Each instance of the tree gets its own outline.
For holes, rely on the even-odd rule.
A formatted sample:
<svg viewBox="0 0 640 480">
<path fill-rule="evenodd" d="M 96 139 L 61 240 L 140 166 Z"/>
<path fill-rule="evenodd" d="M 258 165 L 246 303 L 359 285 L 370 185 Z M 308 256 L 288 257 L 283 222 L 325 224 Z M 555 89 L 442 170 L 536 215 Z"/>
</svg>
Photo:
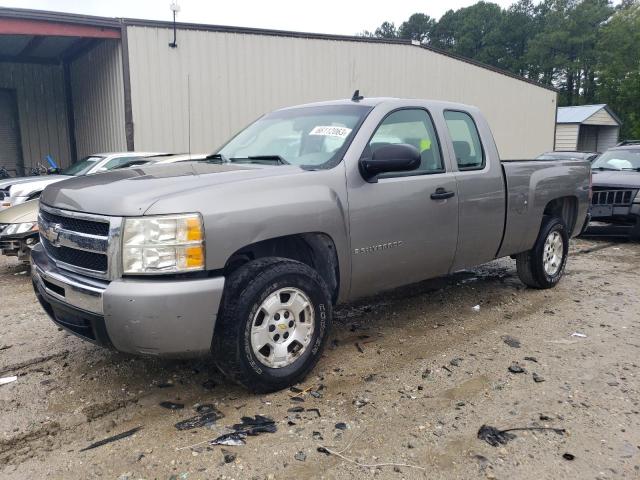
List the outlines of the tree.
<svg viewBox="0 0 640 480">
<path fill-rule="evenodd" d="M 435 19 L 434 19 L 428 15 L 421 13 L 413 13 L 407 21 L 403 22 L 398 30 L 399 37 L 405 39 L 416 40 L 422 43 L 428 43 L 430 38 L 431 33 L 436 23 Z"/>
<path fill-rule="evenodd" d="M 375 36 L 379 38 L 398 38 L 398 32 L 393 22 L 384 21 L 375 31 Z"/>
<path fill-rule="evenodd" d="M 597 71 L 595 77 L 597 102 L 608 103 L 616 113 L 623 118 L 623 122 L 621 134 L 622 138 L 640 138 L 640 1 L 625 1 L 606 24 L 602 26 L 601 32 L 597 46 Z"/>
</svg>

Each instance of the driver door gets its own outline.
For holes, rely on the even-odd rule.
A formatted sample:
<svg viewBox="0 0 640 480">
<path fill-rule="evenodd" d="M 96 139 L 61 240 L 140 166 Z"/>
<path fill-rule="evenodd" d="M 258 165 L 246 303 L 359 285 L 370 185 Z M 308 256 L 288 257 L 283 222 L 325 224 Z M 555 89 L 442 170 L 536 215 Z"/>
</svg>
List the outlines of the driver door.
<svg viewBox="0 0 640 480">
<path fill-rule="evenodd" d="M 395 143 L 413 144 L 421 153 L 421 163 L 417 170 L 406 172 L 389 172 L 381 175 L 372 182 L 362 181 L 361 185 L 353 186 L 348 190 L 352 265 L 351 297 L 354 298 L 448 273 L 455 255 L 458 230 L 458 201 L 456 181 L 453 173 L 447 171 L 437 135 L 430 115 L 424 108 L 403 108 L 391 112 L 382 120 L 363 152 L 364 156 L 369 155 L 382 146 Z"/>
</svg>

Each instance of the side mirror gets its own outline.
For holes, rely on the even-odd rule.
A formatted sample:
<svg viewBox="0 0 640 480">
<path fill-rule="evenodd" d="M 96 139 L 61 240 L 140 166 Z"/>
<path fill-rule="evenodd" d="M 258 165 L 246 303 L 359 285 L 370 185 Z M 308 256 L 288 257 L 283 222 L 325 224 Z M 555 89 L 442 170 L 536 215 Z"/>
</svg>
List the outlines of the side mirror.
<svg viewBox="0 0 640 480">
<path fill-rule="evenodd" d="M 376 149 L 371 158 L 364 158 L 360 160 L 361 171 L 365 179 L 369 182 L 381 173 L 406 171 L 416 170 L 420 165 L 421 161 L 421 156 L 419 150 L 414 146 L 407 144 L 389 144 Z"/>
</svg>

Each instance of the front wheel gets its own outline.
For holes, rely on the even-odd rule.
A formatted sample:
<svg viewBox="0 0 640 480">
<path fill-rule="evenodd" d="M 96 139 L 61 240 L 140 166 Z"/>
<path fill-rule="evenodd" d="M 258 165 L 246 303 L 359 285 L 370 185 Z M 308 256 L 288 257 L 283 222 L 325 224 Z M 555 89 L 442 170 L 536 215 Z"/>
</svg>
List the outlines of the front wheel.
<svg viewBox="0 0 640 480">
<path fill-rule="evenodd" d="M 236 270 L 228 279 L 222 306 L 218 318 L 212 348 L 216 364 L 227 377 L 255 392 L 268 392 L 282 389 L 301 381 L 318 361 L 327 339 L 331 322 L 331 296 L 325 282 L 315 270 L 303 263 L 281 258 L 267 258 L 250 262 Z"/>
<path fill-rule="evenodd" d="M 516 256 L 516 261 L 518 276 L 523 283 L 532 288 L 545 289 L 554 287 L 560 280 L 564 272 L 568 255 L 569 239 L 566 226 L 560 218 L 545 216 L 536 242 L 531 250 L 520 254 Z"/>
</svg>

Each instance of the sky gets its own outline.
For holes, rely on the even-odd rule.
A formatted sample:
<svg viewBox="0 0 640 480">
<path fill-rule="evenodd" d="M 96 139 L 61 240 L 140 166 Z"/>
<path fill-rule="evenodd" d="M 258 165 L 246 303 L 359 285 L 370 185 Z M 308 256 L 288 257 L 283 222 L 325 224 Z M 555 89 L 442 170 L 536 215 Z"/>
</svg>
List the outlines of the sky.
<svg viewBox="0 0 640 480">
<path fill-rule="evenodd" d="M 178 0 L 180 8 L 177 19 L 184 22 L 251 27 L 321 33 L 353 35 L 366 30 L 372 31 L 384 21 L 393 21 L 397 26 L 414 13 L 419 12 L 438 18 L 450 9 L 456 9 L 474 4 L 477 0 L 348 0 L 336 1 L 282 0 Z M 169 7 L 171 0 L 0 0 L 0 6 L 4 7 L 59 11 L 111 17 L 122 17 L 161 20 L 170 20 L 172 14 Z M 492 0 L 506 9 L 514 0 Z"/>
</svg>

